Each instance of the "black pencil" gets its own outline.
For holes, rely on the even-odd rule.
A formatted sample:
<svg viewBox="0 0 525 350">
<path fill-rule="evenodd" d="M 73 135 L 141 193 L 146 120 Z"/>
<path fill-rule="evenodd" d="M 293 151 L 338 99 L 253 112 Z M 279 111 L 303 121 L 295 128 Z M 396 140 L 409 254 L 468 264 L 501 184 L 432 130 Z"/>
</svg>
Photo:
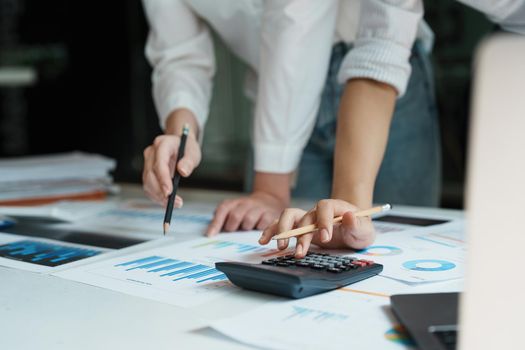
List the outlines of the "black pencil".
<svg viewBox="0 0 525 350">
<path fill-rule="evenodd" d="M 189 124 L 184 124 L 176 162 L 175 164 L 174 175 L 172 179 L 173 189 L 172 193 L 169 196 L 165 214 L 163 226 L 163 234 L 165 235 L 168 230 L 169 230 L 172 213 L 177 191 L 181 176 L 177 170 L 177 165 L 184 155 L 185 147 L 186 142 L 189 131 Z"/>
</svg>

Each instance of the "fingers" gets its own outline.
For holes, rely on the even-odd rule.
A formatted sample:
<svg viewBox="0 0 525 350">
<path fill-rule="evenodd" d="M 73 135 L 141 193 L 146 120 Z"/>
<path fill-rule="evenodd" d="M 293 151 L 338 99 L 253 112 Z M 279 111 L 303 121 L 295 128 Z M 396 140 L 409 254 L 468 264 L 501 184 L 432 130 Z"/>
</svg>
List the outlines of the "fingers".
<svg viewBox="0 0 525 350">
<path fill-rule="evenodd" d="M 164 205 L 166 204 L 166 198 L 170 195 L 173 190 L 172 179 L 174 171 L 180 139 L 177 135 L 161 135 L 156 137 L 152 145 L 148 146 L 144 151 L 143 187 L 146 194 L 149 198 L 158 203 Z M 194 138 L 189 136 L 185 153 L 185 155 L 178 164 L 178 169 L 182 176 L 189 176 L 200 161 L 201 157 L 200 148 L 198 143 Z M 182 206 L 182 202 L 176 200 L 174 204 Z"/>
<path fill-rule="evenodd" d="M 319 239 L 324 243 L 329 242 L 332 238 L 333 229 L 334 209 L 333 201 L 329 200 L 322 200 L 318 202 L 316 209 L 317 225 L 319 229 Z"/>
<path fill-rule="evenodd" d="M 215 235 L 220 232 L 230 211 L 237 205 L 237 201 L 233 200 L 225 200 L 218 206 L 215 212 L 214 217 L 212 221 L 209 225 L 206 232 L 206 236 L 211 236 Z"/>
<path fill-rule="evenodd" d="M 149 198 L 154 201 L 162 205 L 165 201 L 166 197 L 163 193 L 157 180 L 157 178 L 153 170 L 154 155 L 154 151 L 152 146 L 148 146 L 144 151 L 144 168 L 142 176 L 143 186 L 144 191 Z"/>
<path fill-rule="evenodd" d="M 174 202 L 174 207 L 177 208 L 181 208 L 183 205 L 183 199 L 178 195 L 176 195 Z"/>
<path fill-rule="evenodd" d="M 288 231 L 296 227 L 295 223 L 299 221 L 303 214 L 301 210 L 289 208 L 283 211 L 280 217 L 278 222 L 277 227 L 278 232 L 283 232 Z M 282 239 L 277 241 L 277 245 L 278 249 L 283 250 L 287 248 L 289 243 L 289 239 Z"/>
<path fill-rule="evenodd" d="M 276 216 L 274 213 L 270 212 L 265 212 L 262 216 L 257 224 L 256 229 L 259 230 L 263 230 L 269 226 L 276 220 Z"/>
<path fill-rule="evenodd" d="M 339 236 L 334 239 L 334 218 L 341 215 L 350 210 L 356 210 L 356 207 L 346 201 L 334 199 L 326 199 L 318 202 L 315 210 L 317 215 L 316 219 L 316 223 L 319 228 L 318 233 L 312 237 L 312 241 L 314 244 L 326 247 L 335 247 L 341 240 Z"/>
<path fill-rule="evenodd" d="M 241 229 L 244 230 L 251 230 L 255 228 L 258 224 L 258 223 L 265 212 L 265 209 L 261 207 L 257 206 L 256 207 L 249 209 L 244 216 L 244 217 L 241 224 Z"/>
<path fill-rule="evenodd" d="M 258 242 L 262 245 L 265 245 L 269 243 L 272 237 L 278 233 L 278 222 L 275 222 L 268 226 L 264 230 Z"/>
<path fill-rule="evenodd" d="M 162 135 L 155 138 L 153 145 L 154 154 L 153 171 L 164 196 L 169 196 L 173 189 L 172 183 L 173 169 L 176 159 L 180 140 L 178 137 L 169 135 Z"/>
<path fill-rule="evenodd" d="M 343 216 L 341 227 L 340 225 L 341 237 L 345 245 L 357 249 L 362 249 L 372 244 L 375 238 L 375 230 L 371 220 L 369 217 L 363 217 L 359 218 L 355 216 L 353 212 L 346 212 Z"/>
<path fill-rule="evenodd" d="M 187 146 L 183 157 L 177 165 L 177 169 L 181 176 L 186 177 L 190 176 L 193 171 L 198 165 L 200 163 L 201 157 L 200 147 L 197 141 L 192 137 L 188 136 Z"/>
<path fill-rule="evenodd" d="M 315 233 L 309 233 L 298 237 L 297 240 L 295 252 L 295 258 L 304 258 L 309 250 L 311 243 Z M 315 223 L 317 214 L 316 210 L 311 210 L 303 216 L 297 224 L 297 227 L 301 227 Z"/>
<path fill-rule="evenodd" d="M 238 230 L 245 217 L 246 213 L 250 210 L 250 204 L 242 200 L 237 202 L 236 206 L 230 209 L 229 213 L 227 215 L 226 221 L 224 225 L 224 230 L 230 232 Z"/>
<path fill-rule="evenodd" d="M 271 224 L 264 230 L 259 240 L 260 244 L 264 245 L 269 243 L 272 237 L 281 232 L 290 230 L 294 228 L 296 223 L 303 217 L 306 212 L 303 209 L 289 208 L 283 211 L 278 221 Z M 277 244 L 279 249 L 285 249 L 288 245 L 288 240 L 283 240 L 283 243 L 278 243 L 282 241 L 280 239 Z M 270 221 L 273 220 L 268 217 L 263 219 Z"/>
</svg>

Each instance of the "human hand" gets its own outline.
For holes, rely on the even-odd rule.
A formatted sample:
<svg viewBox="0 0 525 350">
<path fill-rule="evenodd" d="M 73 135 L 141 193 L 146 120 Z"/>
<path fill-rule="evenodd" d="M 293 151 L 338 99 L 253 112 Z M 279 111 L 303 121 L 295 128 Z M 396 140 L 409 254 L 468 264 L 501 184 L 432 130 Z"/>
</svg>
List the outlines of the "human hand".
<svg viewBox="0 0 525 350">
<path fill-rule="evenodd" d="M 190 125 L 190 131 L 187 138 L 184 155 L 182 159 L 177 163 L 177 170 L 182 177 L 188 177 L 198 165 L 201 159 L 201 150 L 196 136 L 198 132 L 196 119 L 190 111 L 186 110 L 179 110 L 174 112 L 167 122 L 166 134 L 162 135 L 156 137 L 152 145 L 148 146 L 144 151 L 144 166 L 142 178 L 144 191 L 150 199 L 166 207 L 168 197 L 173 190 L 173 185 L 172 180 L 174 173 L 181 137 L 180 137 L 183 126 L 187 121 Z M 181 197 L 177 195 L 174 204 L 177 208 L 182 206 L 183 202 Z"/>
<path fill-rule="evenodd" d="M 266 192 L 260 191 L 256 191 L 248 196 L 234 199 L 227 199 L 220 203 L 215 212 L 214 217 L 206 232 L 207 236 L 213 236 L 220 232 L 222 229 L 226 231 L 247 230 L 257 229 L 261 230 L 269 225 L 278 218 L 280 213 L 288 205 L 287 201 L 283 199 Z"/>
<path fill-rule="evenodd" d="M 289 208 L 283 211 L 278 221 L 272 224 L 264 230 L 259 241 L 260 244 L 264 245 L 269 243 L 272 237 L 281 232 L 312 224 L 316 224 L 319 229 L 315 232 L 303 235 L 297 238 L 295 253 L 295 258 L 303 258 L 307 253 L 311 243 L 324 248 L 345 248 L 362 249 L 371 244 L 375 238 L 375 231 L 370 217 L 356 217 L 353 213 L 360 209 L 346 201 L 335 199 L 326 199 L 318 202 L 316 207 L 307 212 L 301 209 Z M 278 248 L 281 250 L 287 249 L 289 242 L 288 238 L 277 242 Z M 333 221 L 334 217 L 343 215 L 342 223 L 334 225 Z"/>
</svg>

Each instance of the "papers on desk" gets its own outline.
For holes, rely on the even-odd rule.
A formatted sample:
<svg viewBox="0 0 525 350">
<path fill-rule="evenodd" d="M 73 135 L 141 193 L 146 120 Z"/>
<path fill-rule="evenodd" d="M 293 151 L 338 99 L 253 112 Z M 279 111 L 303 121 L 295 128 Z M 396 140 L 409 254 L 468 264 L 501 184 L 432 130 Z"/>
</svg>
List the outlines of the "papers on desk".
<svg viewBox="0 0 525 350">
<path fill-rule="evenodd" d="M 117 205 L 113 202 L 96 200 L 97 201 L 69 201 L 65 200 L 49 204 L 33 206 L 0 206 L 0 214 L 15 217 L 30 217 L 49 218 L 56 219 L 68 222 L 76 222 L 85 218 L 89 221 L 99 213 L 111 210 Z"/>
<path fill-rule="evenodd" d="M 101 198 L 103 194 L 114 188 L 110 174 L 116 165 L 115 161 L 100 155 L 73 152 L 71 153 L 46 155 L 31 157 L 0 159 L 0 203 L 6 205 L 40 204 L 66 198 Z"/>
<path fill-rule="evenodd" d="M 93 216 L 84 218 L 84 223 L 99 226 L 111 228 L 126 229 L 130 231 L 151 232 L 157 235 L 161 232 L 165 213 L 165 209 L 158 205 L 148 200 L 130 200 L 117 203 L 113 208 L 105 208 L 99 211 Z M 204 204 L 186 204 L 182 208 L 174 210 L 171 222 L 170 233 L 175 234 L 191 233 L 197 235 L 203 235 L 212 218 L 215 206 Z"/>
<path fill-rule="evenodd" d="M 271 256 L 282 255 L 282 251 L 259 246 L 256 242 L 260 234 L 259 232 L 243 232 L 245 233 L 224 234 L 212 239 L 206 238 L 199 238 L 181 243 L 169 238 L 162 240 L 162 246 L 155 248 L 81 267 L 60 272 L 56 276 L 162 302 L 180 306 L 193 306 L 206 303 L 226 293 L 238 292 L 240 289 L 231 284 L 223 273 L 214 268 L 214 263 L 222 261 L 238 261 L 256 263 Z"/>
<path fill-rule="evenodd" d="M 44 273 L 48 273 L 72 266 L 77 262 L 89 260 L 111 250 L 103 248 L 96 248 L 89 246 L 39 238 L 29 237 L 0 233 L 0 266 L 10 267 L 33 272 Z"/>
<path fill-rule="evenodd" d="M 259 246 L 257 242 L 260 232 L 221 234 L 211 239 L 201 237 L 215 208 L 211 206 L 195 204 L 176 210 L 172 222 L 175 232 L 167 238 L 160 238 L 160 226 L 164 213 L 163 209 L 146 201 L 114 201 L 98 206 L 95 202 L 85 208 L 57 204 L 52 214 L 55 218 L 68 219 L 79 227 L 93 226 L 120 231 L 124 237 L 140 234 L 150 237 L 151 241 L 120 252 L 110 251 L 90 257 L 80 255 L 80 260 L 72 262 L 81 246 L 74 244 L 9 235 L 0 235 L 0 265 L 40 272 L 51 272 L 54 276 L 178 306 L 203 308 L 221 301 L 221 297 L 244 291 L 231 284 L 221 272 L 215 269 L 214 264 L 219 261 L 259 262 L 271 256 L 290 253 L 277 251 L 274 246 Z M 374 222 L 379 233 L 373 245 L 364 250 L 353 252 L 347 250 L 336 253 L 374 260 L 383 264 L 384 270 L 381 275 L 331 292 L 298 300 L 291 300 L 270 296 L 264 299 L 270 301 L 239 315 L 212 322 L 211 326 L 216 330 L 243 343 L 273 349 L 316 349 L 328 346 L 335 349 L 346 347 L 384 349 L 403 349 L 408 347 L 409 341 L 398 325 L 387 307 L 390 294 L 442 291 L 445 284 L 458 283 L 463 275 L 463 261 L 466 249 L 462 220 L 455 219 L 448 223 L 425 226 L 396 222 Z M 24 241 L 46 242 L 52 245 L 48 255 L 40 253 L 41 246 Z M 65 246 L 66 251 L 54 250 L 54 246 Z M 25 254 L 13 254 L 22 250 Z M 38 261 L 57 266 L 48 266 Z"/>
<path fill-rule="evenodd" d="M 240 342 L 251 345 L 271 349 L 374 349 L 389 350 L 412 349 L 414 345 L 392 314 L 389 307 L 389 296 L 395 294 L 428 292 L 459 291 L 457 284 L 450 286 L 446 282 L 427 285 L 422 290 L 418 287 L 408 287 L 404 284 L 381 277 L 375 277 L 331 292 L 297 300 L 283 300 L 267 303 L 255 309 L 233 317 L 213 322 L 211 326 L 216 330 Z"/>
<path fill-rule="evenodd" d="M 342 289 L 298 300 L 283 300 L 267 303 L 258 308 L 234 317 L 213 322 L 211 326 L 218 331 L 245 344 L 272 349 L 368 349 L 397 350 L 405 348 L 402 343 L 409 340 L 395 331 L 395 322 L 390 312 L 386 307 L 389 303 L 389 294 L 408 288 L 403 285 L 387 279 L 373 278 Z"/>
<path fill-rule="evenodd" d="M 356 251 L 352 256 L 356 256 L 360 258 L 373 260 L 384 265 L 384 269 L 381 275 L 399 280 L 408 283 L 424 283 L 449 280 L 464 277 L 464 263 L 466 247 L 463 235 L 464 229 L 462 221 L 457 220 L 448 224 L 421 229 L 408 230 L 401 233 L 380 234 L 372 246 L 360 251 Z"/>
</svg>

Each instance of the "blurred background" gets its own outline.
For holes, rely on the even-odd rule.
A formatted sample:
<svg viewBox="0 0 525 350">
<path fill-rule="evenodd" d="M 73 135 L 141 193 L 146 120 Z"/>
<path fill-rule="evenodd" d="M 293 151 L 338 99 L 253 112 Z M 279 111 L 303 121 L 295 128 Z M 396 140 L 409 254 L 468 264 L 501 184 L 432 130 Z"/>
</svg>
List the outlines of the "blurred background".
<svg viewBox="0 0 525 350">
<path fill-rule="evenodd" d="M 103 1 L 77 2 L 61 0 L 36 1 L 22 0 L 0 0 L 0 157 L 9 157 L 71 151 L 76 150 L 104 154 L 117 160 L 118 166 L 114 175 L 117 182 L 141 182 L 142 150 L 161 132 L 151 96 L 150 68 L 144 57 L 144 45 L 148 29 L 140 1 Z M 495 28 L 484 16 L 452 0 L 427 1 L 425 18 L 436 34 L 433 54 L 442 137 L 443 159 L 443 186 L 441 207 L 462 208 L 464 183 L 472 57 L 476 44 Z M 205 131 L 202 163 L 191 179 L 185 179 L 183 186 L 242 191 L 249 152 L 252 107 L 243 95 L 242 88 L 245 66 L 215 38 L 218 67 L 210 116 Z"/>
</svg>

